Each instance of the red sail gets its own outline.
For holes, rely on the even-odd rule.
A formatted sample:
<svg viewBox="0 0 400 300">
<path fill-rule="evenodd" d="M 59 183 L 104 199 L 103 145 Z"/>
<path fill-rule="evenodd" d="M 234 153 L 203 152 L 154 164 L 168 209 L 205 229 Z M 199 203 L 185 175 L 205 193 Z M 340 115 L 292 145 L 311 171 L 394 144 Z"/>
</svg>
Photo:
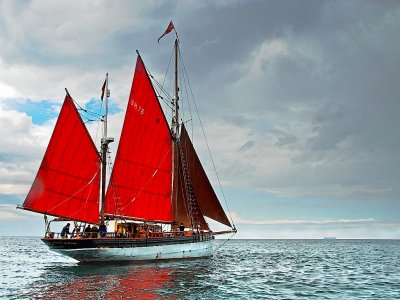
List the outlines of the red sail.
<svg viewBox="0 0 400 300">
<path fill-rule="evenodd" d="M 99 222 L 99 196 L 100 174 L 100 164 L 98 152 L 71 98 L 68 94 L 65 99 L 57 122 L 46 152 L 36 177 L 23 205 L 24 208 L 33 211 L 56 216 L 93 223 Z"/>
<path fill-rule="evenodd" d="M 189 176 L 193 185 L 194 192 L 196 196 L 196 199 L 203 215 L 215 220 L 230 227 L 232 227 L 216 195 L 202 166 L 200 161 L 191 142 L 187 132 L 183 124 L 182 123 L 181 129 L 180 142 L 182 145 L 185 157 L 188 167 Z"/>
<path fill-rule="evenodd" d="M 114 165 L 106 198 L 106 213 L 111 215 L 157 221 L 172 222 L 171 203 L 172 175 L 172 143 L 170 130 L 141 58 L 138 56 L 135 72 L 123 127 Z"/>
</svg>

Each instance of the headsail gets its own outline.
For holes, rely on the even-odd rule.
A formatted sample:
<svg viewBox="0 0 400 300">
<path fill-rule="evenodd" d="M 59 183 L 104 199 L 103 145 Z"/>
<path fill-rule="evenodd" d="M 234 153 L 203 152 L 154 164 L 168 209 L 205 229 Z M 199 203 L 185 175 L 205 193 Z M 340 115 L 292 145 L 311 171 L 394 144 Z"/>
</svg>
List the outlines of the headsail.
<svg viewBox="0 0 400 300">
<path fill-rule="evenodd" d="M 192 183 L 197 202 L 203 215 L 215 220 L 227 226 L 232 227 L 214 191 L 206 174 L 196 153 L 192 143 L 186 130 L 184 125 L 182 123 L 179 143 L 182 145 L 184 154 L 188 167 L 188 171 L 191 182 Z"/>
<path fill-rule="evenodd" d="M 49 144 L 33 184 L 23 204 L 23 208 L 37 212 L 57 216 L 93 223 L 97 223 L 99 219 L 99 200 L 100 168 L 98 152 L 74 104 L 69 94 L 67 94 Z"/>
<path fill-rule="evenodd" d="M 138 55 L 135 72 L 123 127 L 106 198 L 106 213 L 111 215 L 149 220 L 172 222 L 171 203 L 172 175 L 172 142 L 170 130 L 142 60 Z"/>
</svg>

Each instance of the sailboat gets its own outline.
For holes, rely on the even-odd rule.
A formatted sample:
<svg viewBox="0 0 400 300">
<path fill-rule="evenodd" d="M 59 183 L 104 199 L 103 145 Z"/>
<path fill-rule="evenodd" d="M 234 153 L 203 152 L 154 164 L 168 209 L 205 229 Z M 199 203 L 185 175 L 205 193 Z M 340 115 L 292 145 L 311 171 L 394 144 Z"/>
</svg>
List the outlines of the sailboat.
<svg viewBox="0 0 400 300">
<path fill-rule="evenodd" d="M 175 30 L 176 36 L 174 45 L 175 61 L 175 94 L 172 100 L 172 119 L 170 127 L 160 103 L 150 76 L 139 52 L 121 134 L 111 174 L 107 176 L 109 145 L 115 140 L 107 135 L 108 100 L 110 93 L 108 86 L 108 73 L 102 89 L 106 111 L 101 119 L 104 125 L 99 151 L 90 135 L 68 90 L 47 149 L 31 188 L 23 204 L 19 208 L 43 214 L 45 219 L 45 234 L 42 240 L 51 250 L 73 258 L 81 262 L 156 260 L 212 256 L 212 241 L 217 234 L 237 233 L 233 221 L 229 220 L 206 174 L 179 113 L 179 39 Z M 70 236 L 52 231 L 51 224 L 59 221 L 72 223 Z M 205 217 L 225 225 L 230 229 L 222 231 L 212 231 Z M 175 29 L 171 22 L 164 35 Z M 55 217 L 51 221 L 48 216 Z M 109 176 L 108 186 L 106 181 Z"/>
</svg>

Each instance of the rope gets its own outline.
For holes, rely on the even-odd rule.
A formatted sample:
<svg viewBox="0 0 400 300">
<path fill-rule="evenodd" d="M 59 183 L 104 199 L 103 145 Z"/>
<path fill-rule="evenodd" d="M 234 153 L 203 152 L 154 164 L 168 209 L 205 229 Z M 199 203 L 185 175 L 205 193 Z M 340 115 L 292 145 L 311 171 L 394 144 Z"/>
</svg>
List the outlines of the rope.
<svg viewBox="0 0 400 300">
<path fill-rule="evenodd" d="M 95 113 L 83 108 L 84 107 L 80 106 L 78 102 L 77 102 L 71 97 L 72 100 L 75 104 L 76 105 L 78 106 L 78 110 L 77 108 L 78 112 L 80 110 L 91 115 L 100 119 L 101 119 L 102 116 L 99 114 Z"/>
<path fill-rule="evenodd" d="M 169 103 L 162 95 L 161 97 L 161 92 L 163 92 L 166 96 L 166 98 L 171 97 L 164 89 L 158 81 L 153 77 L 149 73 L 149 77 L 151 78 L 155 85 L 153 85 L 154 89 L 156 90 L 158 94 L 157 97 L 161 99 L 171 110 L 172 108 L 172 107 L 170 103 L 172 100 L 172 98 L 167 100 L 171 101 Z M 161 90 L 159 92 L 157 89 L 157 87 Z M 155 86 L 156 84 L 157 86 Z"/>
<path fill-rule="evenodd" d="M 95 138 L 95 141 L 98 141 L 97 140 L 99 129 L 100 122 L 103 121 L 104 116 L 101 114 L 103 107 L 103 101 L 101 101 L 100 114 L 93 112 L 89 111 L 81 106 L 80 106 L 78 102 L 77 102 L 71 97 L 72 100 L 78 108 L 77 110 L 80 111 L 82 111 L 98 119 L 90 119 L 86 116 L 80 113 L 81 117 L 85 118 L 84 124 L 88 124 L 86 123 L 97 121 L 97 126 Z"/>
<path fill-rule="evenodd" d="M 165 81 L 167 77 L 169 69 L 172 59 L 174 51 L 174 49 L 172 49 L 169 61 L 166 72 L 165 73 L 164 78 L 162 84 L 163 87 L 165 82 Z"/>
<path fill-rule="evenodd" d="M 73 214 L 70 216 L 74 216 L 85 207 L 86 207 L 91 193 L 92 189 L 93 186 L 91 184 L 88 195 L 86 198 L 84 205 L 83 205 Z M 86 218 L 86 211 L 85 209 L 85 215 L 84 215 Z M 95 177 L 97 175 L 96 173 Z"/>
<path fill-rule="evenodd" d="M 167 99 L 171 101 L 172 101 L 173 97 L 167 92 L 163 86 L 164 85 L 164 81 L 163 84 L 160 84 L 147 68 L 145 65 L 145 69 L 149 77 L 157 86 L 164 94 Z M 168 105 L 170 105 L 160 94 L 162 93 L 158 93 L 159 95 L 156 95 L 160 98 Z M 154 84 L 153 87 L 155 88 Z M 170 106 L 169 106 L 170 108 L 172 107 Z"/>
<path fill-rule="evenodd" d="M 219 249 L 227 243 L 236 233 L 235 231 L 226 241 L 216 248 L 213 252 L 213 254 Z"/>
<path fill-rule="evenodd" d="M 56 208 L 65 202 L 69 200 L 79 193 L 85 188 L 93 182 L 97 176 L 98 170 L 100 169 L 98 169 L 93 177 L 88 183 L 75 193 L 69 197 L 64 200 L 60 202 L 56 205 L 52 207 L 52 208 L 48 210 L 48 212 Z"/>
<path fill-rule="evenodd" d="M 82 111 L 101 120 L 103 116 L 100 114 L 98 114 L 94 112 L 90 111 L 86 109 L 80 108 L 78 108 L 78 111 Z"/>
<path fill-rule="evenodd" d="M 235 227 L 227 201 L 223 190 L 222 187 L 218 172 L 217 171 L 211 152 L 205 133 L 203 125 L 200 116 L 195 99 L 193 93 L 190 82 L 188 78 L 188 77 L 185 65 L 182 58 L 182 62 L 183 67 L 188 83 L 189 89 L 191 93 L 192 100 L 193 100 L 196 111 L 202 131 L 207 147 L 212 163 L 218 182 L 224 201 L 228 211 L 229 216 L 231 220 L 233 228 L 235 228 Z M 182 55 L 180 51 L 179 49 L 180 55 L 182 57 Z"/>
<path fill-rule="evenodd" d="M 102 116 L 101 120 L 99 120 L 99 121 L 103 121 L 104 117 L 102 114 L 103 106 L 103 101 L 101 101 L 100 112 L 100 116 Z M 100 122 L 98 122 L 97 125 L 95 139 L 95 141 L 97 141 L 98 135 L 99 130 Z"/>
<path fill-rule="evenodd" d="M 184 77 L 185 72 L 183 70 L 183 62 L 181 54 L 179 57 L 181 62 L 181 68 L 182 72 L 179 72 L 183 74 L 183 84 L 185 91 L 186 96 L 189 110 L 190 118 L 189 122 L 190 121 L 194 120 L 193 119 L 191 107 L 190 103 L 190 99 L 188 93 L 187 85 L 186 83 L 187 81 L 185 75 Z M 194 141 L 193 134 L 193 123 L 192 121 L 191 132 L 191 138 L 192 142 Z M 183 120 L 181 121 L 184 123 L 185 123 Z"/>
</svg>

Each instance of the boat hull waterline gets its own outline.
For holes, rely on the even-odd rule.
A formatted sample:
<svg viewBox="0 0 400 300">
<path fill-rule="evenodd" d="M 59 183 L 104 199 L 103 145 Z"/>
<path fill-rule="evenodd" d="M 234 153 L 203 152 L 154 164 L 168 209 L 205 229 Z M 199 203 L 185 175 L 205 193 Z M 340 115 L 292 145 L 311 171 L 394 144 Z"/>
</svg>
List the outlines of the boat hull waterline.
<svg viewBox="0 0 400 300">
<path fill-rule="evenodd" d="M 208 257 L 212 256 L 212 245 L 211 240 L 193 242 L 185 241 L 187 242 L 171 244 L 159 243 L 153 239 L 144 240 L 122 239 L 118 241 L 110 239 L 93 239 L 83 240 L 42 239 L 48 245 L 51 250 L 74 259 L 80 262 L 100 262 L 137 261 L 148 261 L 193 258 Z"/>
</svg>

